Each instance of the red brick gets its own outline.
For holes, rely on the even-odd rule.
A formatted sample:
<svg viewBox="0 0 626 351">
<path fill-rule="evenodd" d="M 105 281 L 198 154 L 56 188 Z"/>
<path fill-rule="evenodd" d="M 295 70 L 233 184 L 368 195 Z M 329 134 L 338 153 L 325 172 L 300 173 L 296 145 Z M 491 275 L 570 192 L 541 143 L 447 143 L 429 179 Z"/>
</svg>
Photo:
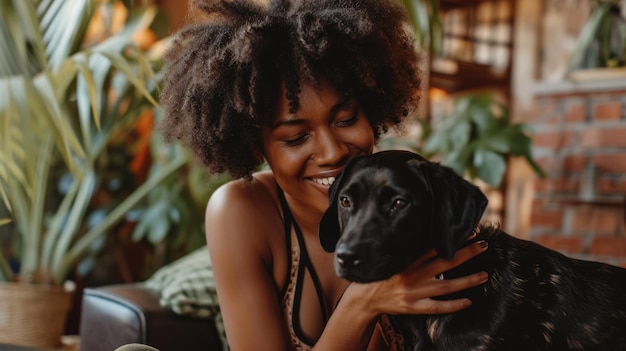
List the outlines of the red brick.
<svg viewBox="0 0 626 351">
<path fill-rule="evenodd" d="M 547 177 L 542 179 L 541 178 L 537 178 L 534 182 L 534 189 L 536 193 L 545 193 L 550 191 L 553 190 L 553 180 Z"/>
<path fill-rule="evenodd" d="M 612 91 L 608 91 L 603 93 L 602 96 L 603 96 L 610 99 L 617 100 L 618 100 L 626 96 L 626 90 L 616 90 Z"/>
<path fill-rule="evenodd" d="M 601 154 L 595 155 L 591 157 L 591 163 L 595 165 L 601 172 L 613 172 L 622 174 L 626 172 L 626 152 L 621 153 L 611 153 Z"/>
<path fill-rule="evenodd" d="M 573 231 L 578 232 L 584 231 L 585 232 L 608 233 L 616 233 L 618 226 L 619 215 L 615 209 L 584 206 L 578 206 L 572 210 L 576 211 L 572 219 L 571 227 Z"/>
<path fill-rule="evenodd" d="M 617 101 L 611 101 L 599 103 L 595 105 L 594 114 L 594 119 L 601 121 L 618 121 L 621 117 L 621 102 Z"/>
<path fill-rule="evenodd" d="M 554 250 L 563 251 L 573 253 L 582 253 L 584 249 L 583 237 L 579 236 L 573 236 L 555 235 L 545 234 L 533 239 L 534 241 L 544 246 Z"/>
<path fill-rule="evenodd" d="M 576 177 L 566 177 L 561 176 L 557 177 L 548 177 L 541 179 L 537 179 L 535 182 L 535 191 L 538 193 L 544 193 L 549 195 L 553 195 L 553 193 L 561 194 L 568 193 L 576 193 L 579 189 L 579 179 Z"/>
<path fill-rule="evenodd" d="M 534 121 L 538 121 L 547 120 L 549 116 L 559 115 L 558 107 L 558 103 L 557 105 L 552 99 L 538 99 L 535 103 L 534 109 L 534 113 L 530 114 L 529 119 L 525 122 L 529 123 Z M 530 117 L 534 115 L 534 118 Z"/>
<path fill-rule="evenodd" d="M 562 119 L 561 114 L 557 114 L 549 116 L 545 119 L 545 121 L 548 125 L 553 126 L 558 125 L 561 121 Z"/>
<path fill-rule="evenodd" d="M 553 149 L 556 149 L 558 143 L 556 143 L 557 137 L 560 133 L 552 131 L 553 132 L 538 132 L 531 135 L 532 143 L 533 147 L 537 147 L 540 148 L 545 147 Z"/>
<path fill-rule="evenodd" d="M 586 120 L 587 108 L 586 104 L 583 102 L 578 102 L 574 103 L 571 103 L 566 106 L 565 113 L 565 122 L 573 123 L 578 122 L 583 122 Z"/>
<path fill-rule="evenodd" d="M 580 180 L 576 177 L 560 177 L 555 179 L 555 190 L 562 193 L 576 193 L 579 189 Z"/>
<path fill-rule="evenodd" d="M 618 179 L 603 177 L 598 177 L 596 184 L 596 188 L 599 193 L 625 194 L 626 197 L 626 178 Z"/>
<path fill-rule="evenodd" d="M 548 228 L 556 230 L 560 230 L 563 224 L 563 219 L 564 215 L 562 210 L 549 210 L 543 209 L 538 211 L 533 212 L 531 216 L 531 226 L 533 227 Z"/>
<path fill-rule="evenodd" d="M 546 201 L 543 199 L 535 196 L 532 201 L 531 207 L 533 213 L 542 211 L 546 205 Z"/>
<path fill-rule="evenodd" d="M 560 191 L 559 186 L 559 179 L 552 177 L 546 177 L 542 179 L 539 178 L 536 180 L 535 187 L 536 194 L 545 194 L 549 198 L 553 197 L 554 193 Z"/>
<path fill-rule="evenodd" d="M 583 131 L 581 142 L 581 146 L 585 148 L 612 147 L 626 147 L 626 126 L 622 126 L 615 128 L 590 128 Z"/>
<path fill-rule="evenodd" d="M 582 155 L 569 155 L 564 158 L 562 167 L 563 171 L 574 172 L 579 172 L 583 170 L 587 163 L 586 156 Z"/>
<path fill-rule="evenodd" d="M 600 255 L 617 256 L 622 256 L 626 257 L 626 237 L 599 236 L 595 237 L 591 245 L 590 252 L 592 254 Z"/>
<path fill-rule="evenodd" d="M 549 131 L 547 132 L 539 132 L 535 133 L 531 136 L 532 142 L 533 147 L 544 148 L 548 148 L 554 150 L 562 148 L 571 146 L 574 134 L 572 131 Z"/>
<path fill-rule="evenodd" d="M 554 157 L 546 156 L 540 156 L 542 157 L 537 157 L 534 159 L 537 164 L 543 169 L 545 173 L 549 174 L 550 173 L 558 170 L 558 165 L 555 161 Z"/>
</svg>

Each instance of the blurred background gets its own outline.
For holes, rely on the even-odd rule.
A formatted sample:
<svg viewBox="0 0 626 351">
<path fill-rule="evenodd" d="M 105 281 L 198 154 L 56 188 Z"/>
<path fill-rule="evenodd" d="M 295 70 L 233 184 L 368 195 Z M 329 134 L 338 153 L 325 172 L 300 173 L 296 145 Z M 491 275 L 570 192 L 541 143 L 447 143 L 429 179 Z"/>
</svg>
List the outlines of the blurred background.
<svg viewBox="0 0 626 351">
<path fill-rule="evenodd" d="M 3 279 L 61 285 L 66 279 L 75 282 L 78 288 L 143 281 L 162 266 L 204 245 L 204 205 L 214 189 L 229 179 L 227 175 L 208 175 L 179 145 L 165 145 L 152 127 L 159 118 L 158 95 L 163 53 L 173 32 L 185 23 L 189 4 L 183 0 L 107 1 L 1 0 L 0 43 L 0 196 L 0 266 Z M 510 233 L 577 257 L 626 266 L 626 0 L 404 0 L 421 47 L 423 62 L 422 106 L 405 133 L 385 136 L 379 148 L 408 148 L 445 163 L 481 186 L 491 200 L 486 220 L 498 222 Z M 70 335 L 77 332 L 80 292 L 66 329 Z"/>
</svg>

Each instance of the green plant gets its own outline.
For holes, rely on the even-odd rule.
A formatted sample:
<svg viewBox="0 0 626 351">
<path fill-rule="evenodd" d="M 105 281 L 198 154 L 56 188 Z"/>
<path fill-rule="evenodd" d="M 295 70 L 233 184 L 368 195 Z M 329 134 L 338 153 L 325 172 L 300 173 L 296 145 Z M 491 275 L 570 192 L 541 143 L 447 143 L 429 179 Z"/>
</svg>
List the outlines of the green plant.
<svg viewBox="0 0 626 351">
<path fill-rule="evenodd" d="M 419 136 L 412 138 L 393 136 L 383 138 L 379 144 L 380 149 L 398 148 L 411 149 L 431 158 L 437 158 L 463 176 L 473 179 L 478 178 L 493 187 L 500 187 L 507 168 L 507 157 L 512 156 L 522 156 L 528 161 L 538 175 L 543 176 L 543 170 L 533 161 L 531 153 L 531 140 L 526 134 L 527 125 L 512 122 L 508 107 L 497 101 L 492 93 L 467 93 L 453 98 L 453 107 L 449 113 L 440 117 L 440 122 L 434 125 L 427 121 L 419 119 L 414 120 L 420 130 Z M 440 51 L 443 40 L 443 33 L 438 0 L 400 0 L 401 4 L 406 8 L 417 39 L 426 54 L 437 55 Z"/>
<path fill-rule="evenodd" d="M 626 18 L 624 18 L 622 10 L 622 0 L 595 0 L 591 14 L 588 20 L 583 27 L 577 40 L 575 48 L 570 57 L 569 62 L 570 68 L 622 67 L 626 65 Z"/>
<path fill-rule="evenodd" d="M 152 267 L 148 267 L 148 274 L 166 264 L 197 248 L 206 244 L 203 219 L 206 203 L 215 189 L 231 179 L 228 174 L 215 174 L 209 175 L 203 166 L 190 162 L 187 166 L 170 179 L 165 186 L 160 186 L 150 193 L 134 211 L 137 219 L 131 235 L 133 241 L 145 240 L 150 244 L 158 248 L 162 255 L 154 260 Z M 155 172 L 177 159 L 186 157 L 187 152 L 178 144 L 166 144 L 159 135 L 153 135 L 150 141 L 150 149 L 154 159 L 151 171 Z"/>
<path fill-rule="evenodd" d="M 94 223 L 86 224 L 85 217 L 95 192 L 104 181 L 97 165 L 112 139 L 131 130 L 142 112 L 155 106 L 158 83 L 157 69 L 160 57 L 140 48 L 133 40 L 134 36 L 150 26 L 157 13 L 154 7 L 131 7 L 118 1 L 83 0 L 67 1 L 41 0 L 0 0 L 0 93 L 0 196 L 11 217 L 0 219 L 1 224 L 8 224 L 17 234 L 13 249 L 20 264 L 18 272 L 10 268 L 5 253 L 0 251 L 0 280 L 61 284 L 93 243 L 104 235 L 154 189 L 187 163 L 186 157 L 180 157 L 154 172 L 141 184 Z M 108 19 L 116 17 L 115 9 L 132 9 L 120 30 L 114 31 Z M 103 22 L 103 31 L 90 36 L 89 25 L 98 14 Z M 69 181 L 61 194 L 52 186 L 60 173 Z"/>
<path fill-rule="evenodd" d="M 423 50 L 432 54 L 436 54 L 440 52 L 443 36 L 438 0 L 398 0 L 401 5 L 406 9 L 417 40 Z"/>
<path fill-rule="evenodd" d="M 455 97 L 452 109 L 447 115 L 441 117 L 439 122 L 423 134 L 419 151 L 428 157 L 439 157 L 443 163 L 449 166 L 462 176 L 467 176 L 471 179 L 478 178 L 491 186 L 496 188 L 500 186 L 507 168 L 507 156 L 520 156 L 525 158 L 539 176 L 543 176 L 543 171 L 534 161 L 532 157 L 531 140 L 526 134 L 527 126 L 521 123 L 513 123 L 507 106 L 497 100 L 492 93 L 469 93 Z"/>
</svg>

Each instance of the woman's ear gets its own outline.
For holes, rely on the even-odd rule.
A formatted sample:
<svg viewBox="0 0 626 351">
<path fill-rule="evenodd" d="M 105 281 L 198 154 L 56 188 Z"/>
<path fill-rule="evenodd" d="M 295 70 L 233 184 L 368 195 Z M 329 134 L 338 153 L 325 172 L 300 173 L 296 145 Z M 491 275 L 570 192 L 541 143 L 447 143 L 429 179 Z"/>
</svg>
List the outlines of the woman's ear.
<svg viewBox="0 0 626 351">
<path fill-rule="evenodd" d="M 447 259 L 452 258 L 456 250 L 460 248 L 479 223 L 489 201 L 480 189 L 457 174 L 453 169 L 436 163 L 431 163 L 428 167 L 428 176 L 433 198 L 433 213 L 431 233 L 435 247 L 439 255 Z"/>
</svg>

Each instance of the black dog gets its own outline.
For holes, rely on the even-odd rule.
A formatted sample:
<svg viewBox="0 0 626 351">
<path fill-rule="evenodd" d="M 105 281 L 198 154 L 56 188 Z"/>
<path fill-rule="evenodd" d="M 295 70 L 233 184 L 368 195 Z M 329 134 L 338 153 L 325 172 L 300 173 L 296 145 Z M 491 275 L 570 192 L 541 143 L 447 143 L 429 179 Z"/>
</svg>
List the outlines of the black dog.
<svg viewBox="0 0 626 351">
<path fill-rule="evenodd" d="M 383 151 L 372 155 L 357 157 L 348 164 L 329 191 L 331 205 L 320 222 L 320 242 L 327 252 L 335 251 L 335 269 L 340 276 L 355 282 L 368 282 L 385 279 L 401 271 L 419 257 L 434 247 L 441 257 L 451 258 L 457 249 L 472 241 L 485 240 L 489 243 L 489 250 L 443 275 L 446 280 L 482 271 L 488 272 L 490 279 L 484 285 L 442 298 L 469 297 L 473 303 L 470 308 L 453 314 L 422 316 L 393 316 L 393 321 L 405 337 L 407 350 L 502 350 L 510 351 L 560 350 L 626 350 L 626 269 L 600 263 L 573 259 L 529 241 L 518 239 L 492 226 L 478 226 L 488 200 L 477 187 L 455 174 L 452 169 L 429 161 L 414 153 L 402 151 Z M 467 240 L 475 232 L 477 237 Z"/>
</svg>

